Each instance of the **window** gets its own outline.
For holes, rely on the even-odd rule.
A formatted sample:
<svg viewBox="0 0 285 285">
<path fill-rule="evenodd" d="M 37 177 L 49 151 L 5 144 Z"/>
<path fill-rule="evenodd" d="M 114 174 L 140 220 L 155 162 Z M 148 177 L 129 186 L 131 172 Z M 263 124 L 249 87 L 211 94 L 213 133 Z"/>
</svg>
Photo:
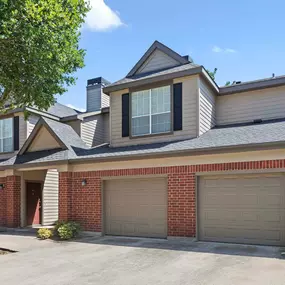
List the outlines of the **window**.
<svg viewBox="0 0 285 285">
<path fill-rule="evenodd" d="M 13 150 L 13 118 L 10 118 L 6 119 L 0 120 L 0 152 L 12 152 Z"/>
<path fill-rule="evenodd" d="M 151 134 L 155 134 L 167 132 L 171 130 L 171 86 L 165 86 L 148 90 L 133 92 L 132 95 L 132 135 L 137 136 Z"/>
</svg>

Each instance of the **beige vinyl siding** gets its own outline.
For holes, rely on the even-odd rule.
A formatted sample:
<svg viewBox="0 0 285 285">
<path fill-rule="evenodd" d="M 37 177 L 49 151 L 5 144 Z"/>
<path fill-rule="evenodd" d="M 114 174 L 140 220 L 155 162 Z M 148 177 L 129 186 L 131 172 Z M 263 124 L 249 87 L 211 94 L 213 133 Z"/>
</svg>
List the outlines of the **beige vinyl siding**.
<svg viewBox="0 0 285 285">
<path fill-rule="evenodd" d="M 281 86 L 283 87 L 271 88 L 266 89 L 240 93 L 230 95 L 218 96 L 217 101 L 217 125 L 223 125 L 235 123 L 251 122 L 256 119 L 265 119 L 285 118 L 285 87 Z"/>
<path fill-rule="evenodd" d="M 27 122 L 24 118 L 24 114 L 22 113 L 16 113 L 13 115 L 10 116 L 19 116 L 19 147 L 20 149 L 23 145 L 27 137 Z M 13 156 L 18 153 L 18 151 L 14 151 L 14 152 L 0 154 L 0 160 L 3 159 L 7 159 Z"/>
<path fill-rule="evenodd" d="M 102 92 L 101 95 L 101 106 L 102 108 L 107 107 L 109 107 L 110 103 L 110 99 L 109 95 L 106 94 Z"/>
<path fill-rule="evenodd" d="M 59 202 L 58 204 L 59 188 L 59 175 L 57 170 L 55 169 L 49 169 L 47 171 L 44 183 L 43 190 L 43 216 L 42 223 L 44 226 L 53 225 L 58 219 L 58 208 Z"/>
<path fill-rule="evenodd" d="M 32 152 L 50 149 L 56 149 L 61 147 L 59 143 L 56 140 L 51 134 L 45 126 L 42 126 L 34 139 L 28 149 L 27 152 Z"/>
<path fill-rule="evenodd" d="M 182 123 L 183 125 L 183 130 L 179 131 L 175 131 L 174 134 L 168 134 L 156 136 L 148 136 L 137 138 L 130 139 L 129 137 L 122 137 L 122 94 L 130 92 L 126 89 L 120 91 L 111 93 L 110 99 L 111 105 L 110 115 L 111 117 L 111 140 L 110 142 L 112 147 L 149 143 L 169 141 L 184 139 L 193 138 L 197 136 L 197 109 L 198 87 L 198 76 L 190 76 L 188 77 L 174 79 L 174 83 L 182 82 L 182 89 L 183 111 L 182 109 L 183 117 Z"/>
<path fill-rule="evenodd" d="M 65 123 L 71 126 L 80 137 L 81 133 L 81 121 L 79 120 L 75 120 L 77 121 L 72 121 Z"/>
<path fill-rule="evenodd" d="M 27 122 L 24 117 L 24 114 L 20 113 L 22 114 L 15 114 L 15 116 L 19 115 L 19 147 L 21 148 L 26 140 L 27 138 Z"/>
<path fill-rule="evenodd" d="M 149 57 L 146 61 L 139 69 L 136 73 L 136 74 L 149 72 L 152 71 L 167 68 L 179 65 L 179 62 L 174 59 L 163 52 L 157 49 L 149 56 Z"/>
<path fill-rule="evenodd" d="M 81 137 L 84 142 L 90 147 L 94 146 L 99 145 L 105 142 L 104 118 L 104 114 L 98 114 L 100 115 L 96 115 L 85 118 L 81 125 Z"/>
<path fill-rule="evenodd" d="M 204 79 L 200 78 L 199 81 L 199 88 L 200 86 L 199 93 L 199 135 L 201 135 L 206 132 L 210 129 L 215 126 L 216 122 L 216 96 L 215 94 L 205 81 Z"/>
<path fill-rule="evenodd" d="M 39 116 L 34 115 L 30 115 L 28 118 L 27 123 L 27 138 L 30 135 L 35 126 L 39 119 Z"/>
<path fill-rule="evenodd" d="M 109 113 L 107 113 L 103 115 L 104 121 L 103 123 L 104 127 L 104 143 L 109 143 L 110 139 L 110 126 Z"/>
</svg>

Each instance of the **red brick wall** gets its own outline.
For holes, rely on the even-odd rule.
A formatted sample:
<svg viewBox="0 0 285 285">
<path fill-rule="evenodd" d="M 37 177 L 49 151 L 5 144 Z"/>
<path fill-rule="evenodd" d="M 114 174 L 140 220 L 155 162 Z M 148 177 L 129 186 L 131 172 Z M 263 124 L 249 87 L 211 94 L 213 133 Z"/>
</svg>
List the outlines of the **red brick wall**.
<svg viewBox="0 0 285 285">
<path fill-rule="evenodd" d="M 59 178 L 59 185 L 60 189 L 59 194 L 59 210 L 60 208 L 59 215 L 59 220 L 71 220 L 71 209 L 72 195 L 71 197 L 72 189 L 72 173 L 68 172 L 64 172 L 66 173 L 60 173 Z"/>
<path fill-rule="evenodd" d="M 6 195 L 5 188 L 1 190 L 0 191 L 0 226 L 5 226 L 6 224 Z M 4 178 L 0 178 L 0 183 L 5 185 L 3 186 L 5 187 L 6 178 L 2 177 Z"/>
<path fill-rule="evenodd" d="M 19 176 L 7 176 L 6 179 L 6 188 L 5 186 L 6 194 L 6 223 L 8 227 L 18 227 L 20 226 L 20 222 L 21 200 L 21 177 Z"/>
<path fill-rule="evenodd" d="M 0 226 L 15 227 L 19 227 L 20 225 L 21 198 L 21 178 L 18 176 L 8 176 L 5 178 L 1 178 L 0 183 L 4 183 L 4 189 L 0 191 Z"/>
<path fill-rule="evenodd" d="M 71 219 L 80 222 L 85 230 L 98 231 L 102 231 L 102 227 L 101 223 L 102 217 L 102 201 L 101 193 L 102 177 L 116 177 L 125 176 L 166 174 L 168 178 L 168 236 L 182 236 L 191 237 L 196 235 L 196 212 L 195 189 L 196 185 L 195 173 L 201 172 L 261 169 L 280 168 L 284 168 L 285 164 L 285 160 L 270 161 L 246 162 L 202 165 L 190 166 L 161 167 L 134 169 L 109 170 L 101 171 L 81 172 L 69 173 L 71 172 L 60 173 L 60 219 Z M 87 180 L 87 186 L 81 185 L 83 179 Z"/>
</svg>

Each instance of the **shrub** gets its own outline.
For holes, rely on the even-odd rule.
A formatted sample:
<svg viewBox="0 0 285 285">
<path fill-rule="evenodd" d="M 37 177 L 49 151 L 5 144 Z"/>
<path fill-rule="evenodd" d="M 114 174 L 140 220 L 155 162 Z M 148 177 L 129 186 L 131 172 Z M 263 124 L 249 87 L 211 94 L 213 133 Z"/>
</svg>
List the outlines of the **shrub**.
<svg viewBox="0 0 285 285">
<path fill-rule="evenodd" d="M 62 221 L 57 221 L 55 224 L 54 229 L 55 233 L 58 233 L 58 229 L 62 226 L 68 222 Z"/>
<path fill-rule="evenodd" d="M 61 222 L 57 222 L 55 226 L 55 230 L 60 238 L 64 240 L 68 240 L 75 237 L 79 234 L 80 230 L 80 226 L 78 223 L 74 222 L 69 222 L 59 221 Z"/>
<path fill-rule="evenodd" d="M 42 240 L 51 238 L 53 235 L 52 231 L 50 229 L 44 228 L 42 228 L 38 230 L 37 232 L 37 236 L 39 239 L 43 239 Z"/>
</svg>

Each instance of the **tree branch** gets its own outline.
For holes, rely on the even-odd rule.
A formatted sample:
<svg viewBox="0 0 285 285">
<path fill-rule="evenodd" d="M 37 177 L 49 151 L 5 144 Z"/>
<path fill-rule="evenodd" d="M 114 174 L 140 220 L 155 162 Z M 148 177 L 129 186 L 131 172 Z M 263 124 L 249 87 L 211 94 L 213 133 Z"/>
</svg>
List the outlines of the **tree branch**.
<svg viewBox="0 0 285 285">
<path fill-rule="evenodd" d="M 10 97 L 11 92 L 12 91 L 6 88 L 2 94 L 0 98 L 0 108 L 3 108 L 5 104 L 6 103 L 8 98 Z"/>
</svg>

